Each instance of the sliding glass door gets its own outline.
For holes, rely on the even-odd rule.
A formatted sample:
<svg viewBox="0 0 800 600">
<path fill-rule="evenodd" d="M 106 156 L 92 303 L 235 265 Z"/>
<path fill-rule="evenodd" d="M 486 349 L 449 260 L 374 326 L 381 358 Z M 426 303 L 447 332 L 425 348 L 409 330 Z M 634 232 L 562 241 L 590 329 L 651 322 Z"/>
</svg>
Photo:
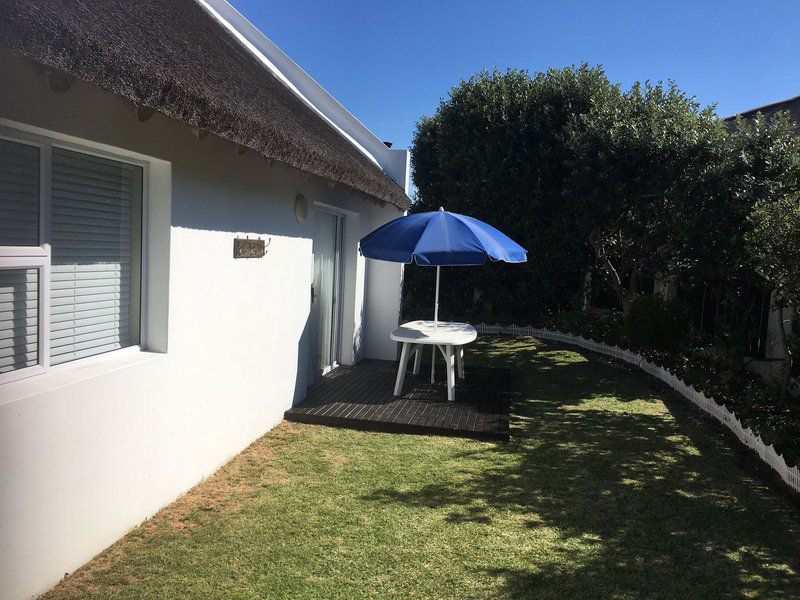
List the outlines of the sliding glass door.
<svg viewBox="0 0 800 600">
<path fill-rule="evenodd" d="M 315 230 L 313 244 L 314 263 L 313 271 L 311 319 L 312 327 L 312 372 L 315 379 L 338 365 L 339 355 L 340 299 L 342 285 L 341 280 L 341 256 L 343 217 L 333 213 L 317 211 L 315 217 Z"/>
</svg>

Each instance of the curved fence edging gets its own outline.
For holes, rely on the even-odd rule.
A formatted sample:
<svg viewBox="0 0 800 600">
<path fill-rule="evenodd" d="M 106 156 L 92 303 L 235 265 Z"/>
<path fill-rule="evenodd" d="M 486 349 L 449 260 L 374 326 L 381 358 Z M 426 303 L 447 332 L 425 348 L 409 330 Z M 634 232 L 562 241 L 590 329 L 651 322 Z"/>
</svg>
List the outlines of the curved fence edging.
<svg viewBox="0 0 800 600">
<path fill-rule="evenodd" d="M 789 467 L 782 456 L 775 451 L 773 445 L 766 445 L 761 438 L 749 428 L 744 428 L 736 415 L 725 406 L 692 387 L 663 367 L 650 362 L 640 355 L 632 351 L 570 334 L 546 329 L 541 329 L 528 326 L 522 327 L 515 325 L 507 326 L 480 324 L 475 327 L 479 333 L 489 333 L 509 335 L 526 335 L 563 343 L 576 345 L 584 349 L 613 357 L 635 366 L 666 384 L 679 394 L 699 408 L 712 416 L 736 435 L 740 442 L 758 454 L 762 461 L 771 467 L 794 490 L 800 492 L 800 471 L 797 466 Z"/>
</svg>

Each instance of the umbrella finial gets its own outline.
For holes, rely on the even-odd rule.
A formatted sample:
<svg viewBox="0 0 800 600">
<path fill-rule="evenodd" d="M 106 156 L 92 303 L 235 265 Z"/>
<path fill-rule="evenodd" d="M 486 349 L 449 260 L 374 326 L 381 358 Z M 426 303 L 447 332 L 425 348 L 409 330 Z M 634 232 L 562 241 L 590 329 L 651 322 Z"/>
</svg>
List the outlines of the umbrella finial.
<svg viewBox="0 0 800 600">
<path fill-rule="evenodd" d="M 444 212 L 444 208 L 440 206 L 439 211 L 440 211 Z"/>
</svg>

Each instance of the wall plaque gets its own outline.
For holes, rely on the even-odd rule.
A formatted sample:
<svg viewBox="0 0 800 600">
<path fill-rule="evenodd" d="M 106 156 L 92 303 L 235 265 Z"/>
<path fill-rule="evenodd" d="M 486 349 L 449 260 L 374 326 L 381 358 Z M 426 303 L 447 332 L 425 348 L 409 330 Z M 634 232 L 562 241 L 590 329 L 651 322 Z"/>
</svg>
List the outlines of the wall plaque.
<svg viewBox="0 0 800 600">
<path fill-rule="evenodd" d="M 234 258 L 260 258 L 266 255 L 266 245 L 264 239 L 248 239 L 236 238 L 234 241 Z"/>
</svg>

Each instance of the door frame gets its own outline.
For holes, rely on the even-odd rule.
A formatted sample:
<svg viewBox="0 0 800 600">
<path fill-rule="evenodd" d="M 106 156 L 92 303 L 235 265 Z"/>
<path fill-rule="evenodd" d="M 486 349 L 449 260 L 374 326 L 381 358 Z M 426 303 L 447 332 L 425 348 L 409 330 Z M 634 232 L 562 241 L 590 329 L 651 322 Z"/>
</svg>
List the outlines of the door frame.
<svg viewBox="0 0 800 600">
<path fill-rule="evenodd" d="M 310 354 L 312 383 L 339 366 L 341 357 L 341 337 L 345 273 L 343 251 L 347 216 L 345 212 L 326 205 L 315 204 L 314 231 L 312 238 L 312 287 L 314 283 L 313 263 L 315 258 L 314 247 L 316 241 L 317 215 L 323 213 L 336 218 L 333 297 L 333 312 L 331 322 L 331 345 L 330 349 L 331 359 L 330 364 L 321 368 L 316 362 L 317 345 L 319 341 L 319 320 L 316 313 L 313 320 L 314 328 L 313 342 L 315 346 Z M 312 310 L 317 311 L 316 306 L 312 305 Z"/>
</svg>

